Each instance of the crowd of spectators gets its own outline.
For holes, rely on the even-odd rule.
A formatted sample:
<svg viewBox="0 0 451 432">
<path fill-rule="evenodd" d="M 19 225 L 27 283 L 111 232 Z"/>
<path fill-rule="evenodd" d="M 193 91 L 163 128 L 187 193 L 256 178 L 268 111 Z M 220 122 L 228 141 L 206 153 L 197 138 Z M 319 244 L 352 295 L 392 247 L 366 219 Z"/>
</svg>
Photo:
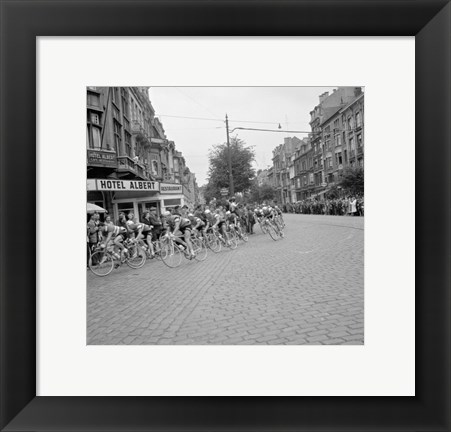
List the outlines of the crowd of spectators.
<svg viewBox="0 0 451 432">
<path fill-rule="evenodd" d="M 299 201 L 295 203 L 288 203 L 283 206 L 283 211 L 288 213 L 307 214 L 338 215 L 364 216 L 364 196 L 351 196 L 353 197 L 348 197 L 329 199 L 321 199 L 312 198 Z"/>
</svg>

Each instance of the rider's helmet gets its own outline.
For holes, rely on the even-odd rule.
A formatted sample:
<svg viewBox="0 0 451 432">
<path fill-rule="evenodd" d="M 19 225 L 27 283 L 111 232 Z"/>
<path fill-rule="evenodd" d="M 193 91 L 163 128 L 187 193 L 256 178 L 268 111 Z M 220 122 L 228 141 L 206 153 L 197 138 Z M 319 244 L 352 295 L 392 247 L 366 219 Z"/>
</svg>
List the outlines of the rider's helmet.
<svg viewBox="0 0 451 432">
<path fill-rule="evenodd" d="M 205 212 L 205 214 L 210 214 L 210 210 L 208 209 L 206 209 Z"/>
<path fill-rule="evenodd" d="M 267 211 L 268 209 L 265 205 L 262 209 L 262 211 Z"/>
<path fill-rule="evenodd" d="M 226 215 L 230 215 L 231 213 L 232 212 L 228 211 L 227 210 Z"/>
<path fill-rule="evenodd" d="M 164 211 L 162 215 L 165 217 L 167 217 L 171 215 L 172 214 L 168 211 Z"/>
<path fill-rule="evenodd" d="M 191 212 L 190 214 L 189 212 L 188 217 L 193 217 L 194 216 Z"/>
</svg>

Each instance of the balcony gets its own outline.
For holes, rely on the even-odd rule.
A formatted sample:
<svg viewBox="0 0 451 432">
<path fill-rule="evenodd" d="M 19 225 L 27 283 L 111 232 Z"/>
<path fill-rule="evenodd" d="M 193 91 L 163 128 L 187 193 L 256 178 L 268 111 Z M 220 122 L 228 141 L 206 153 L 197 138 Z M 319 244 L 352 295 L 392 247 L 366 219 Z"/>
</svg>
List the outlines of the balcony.
<svg viewBox="0 0 451 432">
<path fill-rule="evenodd" d="M 128 156 L 118 156 L 117 159 L 117 169 L 118 173 L 130 173 L 134 175 L 143 179 L 148 179 L 149 177 L 145 166 L 140 163 L 136 162 Z"/>
<path fill-rule="evenodd" d="M 135 121 L 133 121 L 131 125 L 131 129 L 132 135 L 135 135 L 138 141 L 142 141 L 145 145 L 146 144 L 150 145 L 150 141 L 147 133 L 143 127 L 139 122 Z"/>
<path fill-rule="evenodd" d="M 355 150 L 350 150 L 349 159 L 352 160 L 350 159 L 355 159 L 356 154 Z"/>
<path fill-rule="evenodd" d="M 363 147 L 358 147 L 357 152 L 357 154 L 358 156 L 363 155 Z"/>
</svg>

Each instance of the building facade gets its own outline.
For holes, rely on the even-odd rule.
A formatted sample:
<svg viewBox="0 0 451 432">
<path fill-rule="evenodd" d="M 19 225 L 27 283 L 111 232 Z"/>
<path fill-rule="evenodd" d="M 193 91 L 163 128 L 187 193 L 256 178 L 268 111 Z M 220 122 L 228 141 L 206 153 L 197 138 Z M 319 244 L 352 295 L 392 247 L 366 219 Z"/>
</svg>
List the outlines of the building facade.
<svg viewBox="0 0 451 432">
<path fill-rule="evenodd" d="M 167 208 L 187 203 L 194 204 L 196 197 L 190 192 L 195 190 L 195 176 L 187 180 L 182 176 L 180 170 L 187 170 L 182 154 L 175 149 L 175 143 L 167 139 L 162 123 L 155 115 L 155 111 L 149 99 L 148 93 L 149 87 L 87 87 L 87 201 L 98 205 L 104 208 L 117 219 L 119 212 L 133 211 L 137 216 L 153 205 L 160 212 Z M 189 185 L 184 184 L 185 179 Z"/>
<path fill-rule="evenodd" d="M 301 146 L 302 142 L 298 137 L 286 137 L 283 144 L 278 145 L 273 151 L 273 170 L 274 186 L 276 190 L 277 202 L 282 205 L 292 202 L 292 191 L 294 187 L 294 182 L 291 181 L 294 177 L 290 178 L 290 168 L 293 162 L 291 159 L 296 150 Z M 291 172 L 294 174 L 294 167 Z"/>
<path fill-rule="evenodd" d="M 339 183 L 344 169 L 349 166 L 363 166 L 364 146 L 364 94 L 360 87 L 343 87 L 336 89 L 330 96 L 327 92 L 319 96 L 320 103 L 310 112 L 311 118 L 310 124 L 312 131 L 310 135 L 312 146 L 313 170 L 313 180 L 314 188 L 303 187 L 300 196 L 305 197 L 323 195 Z"/>
<path fill-rule="evenodd" d="M 277 199 L 282 205 L 313 197 L 321 197 L 339 183 L 344 169 L 349 166 L 358 166 L 363 167 L 364 161 L 364 94 L 360 87 L 339 87 L 330 94 L 326 92 L 319 96 L 319 103 L 310 113 L 311 134 L 301 140 L 297 137 L 285 138 L 283 143 L 276 147 L 273 151 L 273 165 L 271 173 L 267 175 L 276 189 Z"/>
</svg>

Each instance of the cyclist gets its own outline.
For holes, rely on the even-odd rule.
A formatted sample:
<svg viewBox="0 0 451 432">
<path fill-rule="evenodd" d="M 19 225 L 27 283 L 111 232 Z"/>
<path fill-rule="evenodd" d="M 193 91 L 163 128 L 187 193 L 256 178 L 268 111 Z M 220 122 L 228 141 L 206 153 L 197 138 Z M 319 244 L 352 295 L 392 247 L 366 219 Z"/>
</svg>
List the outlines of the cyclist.
<svg viewBox="0 0 451 432">
<path fill-rule="evenodd" d="M 169 232 L 176 236 L 175 241 L 187 247 L 190 259 L 194 258 L 195 256 L 191 241 L 190 239 L 192 226 L 190 220 L 182 216 L 180 206 L 176 206 L 172 214 L 169 212 L 165 212 L 164 214 L 168 227 L 168 232 Z M 177 236 L 178 232 L 181 232 L 184 236 L 185 243 L 179 238 Z"/>
<path fill-rule="evenodd" d="M 219 236 L 222 241 L 225 241 L 223 237 L 226 237 L 226 229 L 225 231 L 226 226 L 225 213 L 224 215 L 223 207 L 220 205 L 215 211 L 214 218 L 215 216 L 215 222 L 212 227 L 213 228 L 217 228 L 219 232 Z"/>
<path fill-rule="evenodd" d="M 192 213 L 189 213 L 188 215 L 188 219 L 190 220 L 193 231 L 197 233 L 200 231 L 202 235 L 206 224 L 204 222 L 201 218 L 196 216 Z"/>
<path fill-rule="evenodd" d="M 126 228 L 117 226 L 111 223 L 107 224 L 104 224 L 101 230 L 103 234 L 105 240 L 100 246 L 106 250 L 107 250 L 109 245 L 112 240 L 115 247 L 116 246 L 121 250 L 121 255 L 127 252 L 127 250 L 123 244 L 127 232 Z M 115 257 L 118 258 L 118 256 Z"/>
<path fill-rule="evenodd" d="M 215 217 L 210 210 L 210 209 L 206 208 L 204 212 L 206 224 L 205 230 L 207 231 L 211 231 L 216 221 L 216 219 Z"/>
<path fill-rule="evenodd" d="M 155 257 L 155 254 L 152 242 L 152 238 L 151 231 L 153 227 L 146 224 L 140 223 L 134 223 L 134 213 L 130 212 L 128 215 L 127 228 L 128 232 L 133 235 L 138 242 L 142 239 L 144 239 L 148 246 L 150 252 L 149 253 L 150 257 L 153 258 Z"/>
</svg>

